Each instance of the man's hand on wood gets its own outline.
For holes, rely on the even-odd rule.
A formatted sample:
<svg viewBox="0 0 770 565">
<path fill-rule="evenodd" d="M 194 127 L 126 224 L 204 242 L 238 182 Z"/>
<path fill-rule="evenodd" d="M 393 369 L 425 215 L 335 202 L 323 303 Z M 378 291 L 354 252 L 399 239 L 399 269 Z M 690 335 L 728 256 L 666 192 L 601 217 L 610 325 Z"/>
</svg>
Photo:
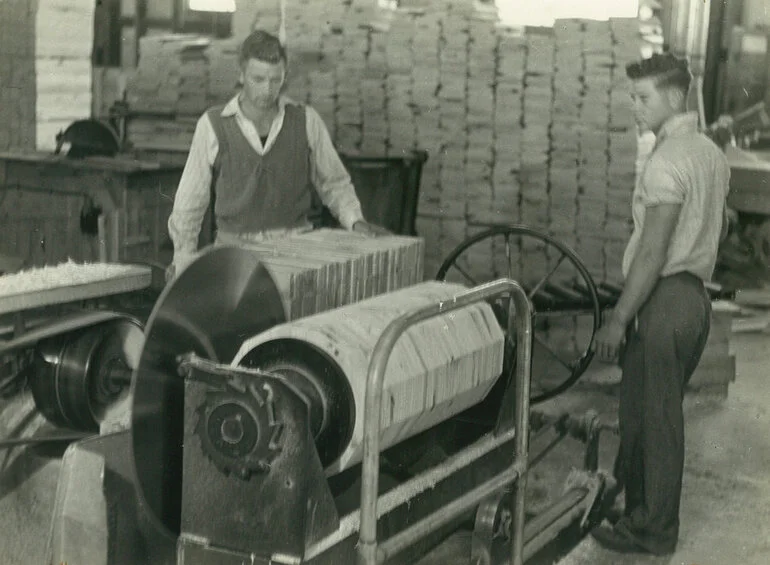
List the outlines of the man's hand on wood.
<svg viewBox="0 0 770 565">
<path fill-rule="evenodd" d="M 361 233 L 369 236 L 374 237 L 385 235 L 389 235 L 392 233 L 390 231 L 380 226 L 362 220 L 355 223 L 352 228 L 354 232 Z"/>
</svg>

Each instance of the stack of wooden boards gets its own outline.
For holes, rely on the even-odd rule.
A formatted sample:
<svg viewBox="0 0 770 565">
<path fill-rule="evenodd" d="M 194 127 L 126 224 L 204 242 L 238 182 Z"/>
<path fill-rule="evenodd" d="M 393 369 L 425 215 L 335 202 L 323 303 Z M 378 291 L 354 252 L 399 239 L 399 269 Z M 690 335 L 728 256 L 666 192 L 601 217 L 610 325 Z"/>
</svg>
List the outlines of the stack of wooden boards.
<svg viewBox="0 0 770 565">
<path fill-rule="evenodd" d="M 723 399 L 727 396 L 729 384 L 736 379 L 736 365 L 735 352 L 730 342 L 732 333 L 762 333 L 766 334 L 770 332 L 770 289 L 766 288 L 737 290 L 733 301 L 716 300 L 712 304 L 711 331 L 700 362 L 688 385 L 688 391 L 714 395 Z"/>
<path fill-rule="evenodd" d="M 288 320 L 293 320 L 356 302 L 377 295 L 414 285 L 423 280 L 424 242 L 421 238 L 392 235 L 374 238 L 343 230 L 323 229 L 286 238 L 246 244 L 247 248 L 258 255 L 273 277 L 281 294 Z"/>
<path fill-rule="evenodd" d="M 92 91 L 92 55 L 94 47 L 94 14 L 97 2 L 89 0 L 52 0 L 28 5 L 29 12 L 35 14 L 35 28 L 32 32 L 35 56 L 34 77 L 36 87 L 33 96 L 37 115 L 26 118 L 36 123 L 36 148 L 43 150 L 53 150 L 56 145 L 56 135 L 77 119 L 85 119 L 91 117 Z M 6 73 L 2 71 L 3 83 L 6 79 Z M 9 32 L 18 33 L 15 29 Z"/>
<path fill-rule="evenodd" d="M 411 327 L 397 340 L 385 372 L 382 403 L 381 448 L 386 448 L 412 436 L 479 402 L 487 393 L 502 370 L 504 336 L 488 303 L 480 302 L 427 320 Z M 264 344 L 283 339 L 308 343 L 322 351 L 336 362 L 351 387 L 355 404 L 355 422 L 352 438 L 341 456 L 326 469 L 329 473 L 342 471 L 360 461 L 362 456 L 364 411 L 367 373 L 375 346 L 386 327 L 401 315 L 444 301 L 449 301 L 467 290 L 463 285 L 431 281 L 382 295 L 337 309 L 277 326 L 246 341 L 233 361 L 233 366 Z"/>
<path fill-rule="evenodd" d="M 735 355 L 731 348 L 730 343 L 734 315 L 729 312 L 719 311 L 715 309 L 712 313 L 710 333 L 703 353 L 699 363 L 687 386 L 687 392 L 701 394 L 723 398 L 727 397 L 729 384 L 735 380 L 736 374 L 736 360 Z"/>
<path fill-rule="evenodd" d="M 622 251 L 630 233 L 630 200 L 635 178 L 636 136 L 624 65 L 639 58 L 644 43 L 638 18 L 621 18 L 608 21 L 558 20 L 551 31 L 542 28 L 512 29 L 497 19 L 489 3 L 460 0 L 443 0 L 378 16 L 375 3 L 361 0 L 344 3 L 285 1 L 287 44 L 292 61 L 289 94 L 295 99 L 313 104 L 328 125 L 336 144 L 346 153 L 398 153 L 416 146 L 431 154 L 422 171 L 417 232 L 426 239 L 426 269 L 432 274 L 453 248 L 488 223 L 524 223 L 547 232 L 576 249 L 595 279 L 619 282 Z M 476 247 L 464 266 L 478 281 L 505 273 L 505 245 L 501 238 Z M 540 245 L 515 250 L 526 267 L 519 278 L 538 280 L 552 261 Z"/>
<path fill-rule="evenodd" d="M 235 94 L 239 75 L 237 56 L 237 44 L 231 40 L 213 40 L 192 35 L 173 35 L 145 36 L 140 41 L 141 61 L 135 71 L 129 74 L 126 87 L 127 100 L 131 111 L 140 114 L 128 121 L 127 128 L 128 139 L 135 145 L 140 146 L 150 144 L 172 146 L 189 147 L 197 120 L 210 106 L 226 102 Z"/>
<path fill-rule="evenodd" d="M 630 199 L 635 177 L 636 137 L 624 65 L 639 58 L 644 43 L 638 18 L 604 20 L 558 20 L 552 31 L 530 28 L 522 31 L 504 26 L 489 10 L 490 3 L 461 0 L 440 0 L 383 14 L 372 1 L 287 0 L 282 2 L 290 63 L 288 94 L 297 101 L 310 103 L 320 113 L 338 148 L 346 154 L 399 155 L 418 146 L 431 154 L 422 171 L 417 232 L 426 239 L 426 270 L 432 274 L 455 246 L 490 222 L 524 223 L 546 231 L 575 248 L 596 280 L 620 281 L 620 258 L 630 230 Z M 155 77 L 142 84 L 129 82 L 128 95 L 131 108 L 170 108 L 159 92 L 169 83 L 174 92 L 181 90 L 181 57 L 164 51 L 165 61 L 175 61 L 173 72 L 158 72 L 155 55 L 146 55 L 160 39 L 143 38 L 138 76 Z M 194 118 L 183 118 L 174 98 L 175 117 L 134 120 L 128 129 L 129 142 L 189 146 Z M 234 55 L 214 40 L 205 50 L 209 102 L 224 102 L 232 93 L 238 65 L 217 63 Z M 479 246 L 468 268 L 478 281 L 495 275 L 493 265 L 504 266 L 504 245 L 490 240 L 488 247 Z M 540 246 L 520 250 L 527 268 L 523 276 L 538 279 L 551 260 Z M 278 16 L 275 2 L 260 3 L 258 26 L 267 18 L 269 28 Z"/>
</svg>

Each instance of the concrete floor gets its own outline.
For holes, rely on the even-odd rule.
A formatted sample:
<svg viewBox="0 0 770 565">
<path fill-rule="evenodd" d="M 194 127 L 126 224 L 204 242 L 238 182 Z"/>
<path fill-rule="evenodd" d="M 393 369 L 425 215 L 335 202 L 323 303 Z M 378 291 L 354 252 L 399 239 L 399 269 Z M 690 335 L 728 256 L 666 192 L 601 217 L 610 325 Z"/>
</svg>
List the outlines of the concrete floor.
<svg viewBox="0 0 770 565">
<path fill-rule="evenodd" d="M 55 444 L 42 447 L 23 446 L 0 451 L 0 562 L 4 565 L 29 565 L 46 563 L 46 542 L 49 534 L 50 520 L 54 504 L 58 476 L 65 444 Z M 50 434 L 54 430 L 36 410 L 30 394 L 26 393 L 9 402 L 0 400 L 0 438 L 29 437 L 39 434 Z"/>
<path fill-rule="evenodd" d="M 733 346 L 737 356 L 737 379 L 730 387 L 728 399 L 721 401 L 690 396 L 686 401 L 687 448 L 681 516 L 681 537 L 678 551 L 668 558 L 617 555 L 602 549 L 589 536 L 557 563 L 564 565 L 664 564 L 669 565 L 768 565 L 770 559 L 770 335 L 734 335 Z M 57 479 L 63 449 L 59 444 L 45 448 L 17 448 L 0 452 L 0 562 L 4 565 L 26 565 L 44 562 Z M 617 372 L 612 368 L 595 365 L 590 370 L 584 385 L 538 407 L 548 412 L 597 410 L 602 418 L 613 420 L 617 407 L 613 385 Z M 530 482 L 530 505 L 534 511 L 558 496 L 571 466 L 580 465 L 582 448 L 577 442 L 566 442 L 532 471 Z M 51 429 L 35 411 L 30 396 L 24 395 L 11 402 L 0 401 L 0 438 L 48 433 Z M 607 433 L 602 439 L 601 468 L 610 470 L 618 439 Z"/>
<path fill-rule="evenodd" d="M 559 565 L 647 565 L 723 565 L 727 564 L 766 565 L 770 562 L 770 334 L 740 334 L 733 336 L 732 345 L 736 354 L 737 368 L 736 381 L 730 385 L 728 398 L 722 402 L 690 396 L 685 403 L 686 433 L 686 460 L 680 519 L 681 523 L 680 540 L 676 553 L 666 558 L 637 555 L 619 555 L 603 549 L 591 537 L 587 537 L 564 558 L 559 561 Z M 608 438 L 602 453 L 602 467 L 610 468 L 617 438 Z"/>
</svg>

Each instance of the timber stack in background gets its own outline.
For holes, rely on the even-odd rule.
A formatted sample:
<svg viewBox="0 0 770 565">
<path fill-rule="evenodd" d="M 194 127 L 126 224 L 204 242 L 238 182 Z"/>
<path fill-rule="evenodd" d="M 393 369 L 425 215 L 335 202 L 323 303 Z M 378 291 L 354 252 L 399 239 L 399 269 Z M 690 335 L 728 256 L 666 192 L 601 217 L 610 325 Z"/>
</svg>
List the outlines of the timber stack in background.
<svg viewBox="0 0 770 565">
<path fill-rule="evenodd" d="M 634 182 L 637 145 L 624 66 L 639 57 L 643 42 L 638 19 L 617 19 L 609 21 L 559 20 L 552 31 L 538 28 L 514 29 L 500 25 L 494 11 L 482 10 L 463 0 L 442 0 L 425 9 L 385 11 L 364 0 L 332 4 L 318 0 L 287 0 L 285 7 L 285 26 L 290 59 L 288 94 L 298 101 L 312 104 L 324 119 L 338 148 L 348 154 L 399 156 L 415 148 L 426 149 L 430 156 L 422 171 L 418 233 L 426 239 L 426 276 L 431 277 L 452 248 L 490 223 L 523 223 L 544 231 L 575 248 L 595 279 L 619 282 L 621 253 L 630 231 L 630 197 Z M 130 109 L 145 114 L 128 121 L 128 141 L 136 145 L 174 145 L 183 153 L 189 145 L 196 120 L 209 104 L 225 102 L 235 91 L 237 79 L 237 43 L 233 40 L 203 40 L 193 37 L 142 37 L 140 64 L 126 86 Z M 479 248 L 469 266 L 480 279 L 497 275 L 503 246 L 490 242 L 486 249 Z M 516 251 L 522 263 L 536 273 L 551 260 L 537 244 Z"/>
</svg>

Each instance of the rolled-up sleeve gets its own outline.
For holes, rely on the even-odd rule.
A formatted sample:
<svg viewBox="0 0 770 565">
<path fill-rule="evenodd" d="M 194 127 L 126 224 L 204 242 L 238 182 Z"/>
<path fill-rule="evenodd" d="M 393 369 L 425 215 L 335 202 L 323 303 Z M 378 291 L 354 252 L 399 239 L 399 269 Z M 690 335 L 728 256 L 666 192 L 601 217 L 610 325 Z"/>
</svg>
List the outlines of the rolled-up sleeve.
<svg viewBox="0 0 770 565">
<path fill-rule="evenodd" d="M 311 153 L 311 179 L 323 203 L 334 215 L 345 229 L 351 230 L 355 223 L 364 219 L 360 203 L 349 175 L 334 147 L 327 129 L 321 117 L 313 108 L 306 106 L 306 126 L 309 145 Z"/>
<path fill-rule="evenodd" d="M 198 239 L 203 219 L 210 202 L 210 187 L 212 179 L 212 168 L 218 149 L 218 142 L 208 117 L 205 113 L 197 122 L 187 160 L 175 195 L 173 208 L 168 221 L 169 233 L 174 245 L 174 263 L 179 270 L 192 261 L 197 253 Z"/>
<path fill-rule="evenodd" d="M 666 159 L 654 155 L 645 169 L 643 177 L 643 190 L 640 195 L 645 206 L 654 206 L 664 204 L 680 204 L 684 202 L 686 197 L 686 184 L 682 178 L 683 174 L 673 163 Z"/>
</svg>

